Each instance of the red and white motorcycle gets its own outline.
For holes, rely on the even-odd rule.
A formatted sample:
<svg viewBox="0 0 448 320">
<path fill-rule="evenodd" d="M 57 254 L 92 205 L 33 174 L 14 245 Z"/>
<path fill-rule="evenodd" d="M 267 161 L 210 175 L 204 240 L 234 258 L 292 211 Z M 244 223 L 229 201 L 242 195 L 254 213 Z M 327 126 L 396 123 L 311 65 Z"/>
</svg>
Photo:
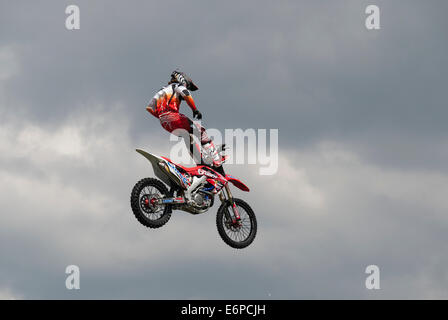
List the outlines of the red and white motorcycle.
<svg viewBox="0 0 448 320">
<path fill-rule="evenodd" d="M 152 163 L 153 170 L 157 178 L 145 178 L 136 183 L 131 194 L 131 207 L 134 214 L 140 223 L 149 228 L 158 228 L 167 223 L 171 216 L 172 210 L 182 210 L 194 214 L 206 213 L 213 205 L 216 194 L 221 202 L 216 218 L 216 223 L 219 234 L 225 243 L 234 248 L 245 248 L 253 242 L 257 231 L 257 223 L 255 215 L 251 208 L 245 201 L 233 197 L 230 189 L 229 182 L 241 190 L 248 192 L 249 188 L 241 181 L 229 175 L 220 173 L 209 166 L 203 165 L 192 167 L 186 167 L 173 163 L 170 159 L 151 154 L 141 149 L 135 150 Z"/>
</svg>

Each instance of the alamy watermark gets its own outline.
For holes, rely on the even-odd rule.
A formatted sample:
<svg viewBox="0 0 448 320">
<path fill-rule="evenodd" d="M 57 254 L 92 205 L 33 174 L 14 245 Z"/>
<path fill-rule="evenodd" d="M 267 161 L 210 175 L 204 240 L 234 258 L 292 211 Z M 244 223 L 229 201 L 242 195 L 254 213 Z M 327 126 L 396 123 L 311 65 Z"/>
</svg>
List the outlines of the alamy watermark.
<svg viewBox="0 0 448 320">
<path fill-rule="evenodd" d="M 223 134 L 219 129 L 209 128 L 206 130 L 208 137 L 212 140 L 215 147 L 219 149 L 223 143 L 227 147 L 223 153 L 226 157 L 225 164 L 260 164 L 259 175 L 274 175 L 278 169 L 278 129 L 255 129 L 251 128 L 245 129 L 225 129 Z M 194 159 L 200 159 L 202 150 L 198 148 L 193 148 L 193 159 L 185 142 L 192 139 L 197 146 L 201 145 L 200 138 L 201 134 L 199 129 L 201 122 L 196 120 L 192 136 L 186 130 L 180 129 L 175 130 L 170 137 L 170 141 L 175 143 L 172 147 L 170 153 L 170 159 L 175 162 L 182 164 L 195 164 Z"/>
<path fill-rule="evenodd" d="M 65 12 L 68 15 L 65 21 L 65 25 L 66 29 L 71 30 L 79 30 L 80 28 L 80 10 L 78 6 L 76 5 L 70 5 L 66 7 Z"/>
<path fill-rule="evenodd" d="M 80 270 L 78 266 L 74 265 L 70 265 L 66 267 L 65 273 L 68 274 L 67 279 L 66 277 L 65 285 L 68 290 L 79 289 L 80 289 Z"/>
<path fill-rule="evenodd" d="M 365 21 L 365 25 L 368 30 L 379 30 L 380 28 L 380 10 L 378 6 L 376 5 L 370 5 L 366 7 L 365 12 L 368 15 Z"/>
<path fill-rule="evenodd" d="M 365 272 L 365 273 L 370 275 L 366 278 L 365 283 L 366 289 L 372 290 L 373 289 L 379 290 L 380 288 L 380 270 L 378 266 L 376 265 L 370 265 L 366 267 Z"/>
</svg>

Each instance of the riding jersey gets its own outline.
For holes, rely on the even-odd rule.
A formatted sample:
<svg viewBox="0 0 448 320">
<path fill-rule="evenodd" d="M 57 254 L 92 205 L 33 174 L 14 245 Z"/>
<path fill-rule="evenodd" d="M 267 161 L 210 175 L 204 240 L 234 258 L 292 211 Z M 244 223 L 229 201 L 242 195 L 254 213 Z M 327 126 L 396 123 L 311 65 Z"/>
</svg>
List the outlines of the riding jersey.
<svg viewBox="0 0 448 320">
<path fill-rule="evenodd" d="M 163 114 L 169 112 L 179 113 L 180 104 L 184 99 L 191 109 L 195 112 L 196 107 L 193 99 L 189 91 L 186 87 L 182 85 L 177 83 L 173 83 L 166 86 L 159 90 L 152 99 L 147 108 L 149 112 L 153 115 L 158 118 Z"/>
</svg>

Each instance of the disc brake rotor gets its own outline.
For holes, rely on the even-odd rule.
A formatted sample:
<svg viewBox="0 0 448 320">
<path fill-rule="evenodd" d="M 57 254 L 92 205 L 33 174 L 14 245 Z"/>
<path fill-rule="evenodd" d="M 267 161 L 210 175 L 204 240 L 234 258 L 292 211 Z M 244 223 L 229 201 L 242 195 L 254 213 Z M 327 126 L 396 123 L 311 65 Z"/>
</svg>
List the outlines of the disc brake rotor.
<svg viewBox="0 0 448 320">
<path fill-rule="evenodd" d="M 225 222 L 225 226 L 230 230 L 233 232 L 237 232 L 241 229 L 242 225 L 240 220 L 236 221 L 230 221 L 226 220 Z"/>
</svg>

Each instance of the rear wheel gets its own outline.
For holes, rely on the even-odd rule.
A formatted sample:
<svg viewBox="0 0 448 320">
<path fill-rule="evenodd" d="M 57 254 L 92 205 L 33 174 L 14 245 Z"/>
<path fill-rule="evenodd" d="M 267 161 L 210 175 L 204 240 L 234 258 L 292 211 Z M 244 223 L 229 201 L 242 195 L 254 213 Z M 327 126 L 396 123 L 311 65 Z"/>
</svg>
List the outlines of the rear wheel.
<svg viewBox="0 0 448 320">
<path fill-rule="evenodd" d="M 216 221 L 218 232 L 225 243 L 234 248 L 241 249 L 250 245 L 255 238 L 257 231 L 257 223 L 255 215 L 250 206 L 243 200 L 235 198 L 234 201 L 241 219 L 237 222 L 235 219 L 232 206 L 229 201 L 224 202 L 220 207 L 218 211 Z"/>
<path fill-rule="evenodd" d="M 151 228 L 158 228 L 167 223 L 171 216 L 171 214 L 169 206 L 165 204 L 159 204 L 157 203 L 159 199 L 164 198 L 168 196 L 168 190 L 162 182 L 153 178 L 145 178 L 137 182 L 132 191 L 130 200 L 133 213 L 139 222 L 145 226 Z"/>
</svg>

